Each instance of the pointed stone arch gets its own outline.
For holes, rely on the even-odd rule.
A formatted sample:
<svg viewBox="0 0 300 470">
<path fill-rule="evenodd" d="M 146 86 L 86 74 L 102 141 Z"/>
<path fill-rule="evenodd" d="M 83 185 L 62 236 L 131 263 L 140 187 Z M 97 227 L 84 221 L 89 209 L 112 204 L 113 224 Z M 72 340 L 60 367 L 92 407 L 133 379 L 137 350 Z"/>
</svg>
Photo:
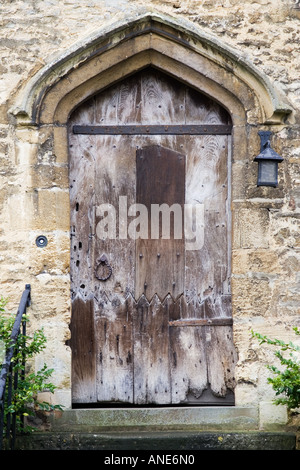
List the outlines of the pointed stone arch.
<svg viewBox="0 0 300 470">
<path fill-rule="evenodd" d="M 211 35 L 202 31 L 190 22 L 176 19 L 155 13 L 146 12 L 96 31 L 48 63 L 24 85 L 10 111 L 15 118 L 17 128 L 21 128 L 16 137 L 16 148 L 25 148 L 29 155 L 29 146 L 32 157 L 27 169 L 32 186 L 24 198 L 34 224 L 28 227 L 31 239 L 42 232 L 55 239 L 54 231 L 62 231 L 69 244 L 69 185 L 65 177 L 68 165 L 67 129 L 69 117 L 75 108 L 95 94 L 128 76 L 147 67 L 153 67 L 183 82 L 220 103 L 230 114 L 233 125 L 232 204 L 233 215 L 247 195 L 247 186 L 256 184 L 256 164 L 249 165 L 253 152 L 259 152 L 259 141 L 256 130 L 272 127 L 281 129 L 292 110 L 279 91 L 242 53 L 225 45 Z M 49 155 L 53 151 L 56 170 L 61 172 L 55 185 L 49 184 L 40 191 L 36 191 L 38 169 L 32 163 L 37 157 L 37 146 L 46 139 Z M 46 217 L 51 203 L 63 217 Z M 233 247 L 239 236 L 237 228 L 233 233 Z M 69 302 L 69 290 L 65 288 L 64 295 Z M 261 218 L 261 225 L 265 223 L 264 215 L 258 211 Z M 36 282 L 36 289 L 44 289 Z M 36 234 L 32 227 L 39 227 Z M 31 130 L 22 133 L 22 128 Z M 40 199 L 41 203 L 37 210 L 37 203 Z M 36 223 L 37 212 L 39 219 Z M 62 341 L 63 352 L 65 346 Z"/>
<path fill-rule="evenodd" d="M 254 67 L 244 55 L 225 45 L 214 37 L 200 30 L 189 22 L 168 17 L 160 14 L 147 12 L 140 14 L 124 22 L 117 23 L 94 33 L 84 40 L 76 44 L 44 67 L 27 83 L 12 111 L 20 124 L 34 125 L 47 124 L 65 125 L 72 110 L 95 93 L 125 77 L 147 66 L 155 67 L 199 90 L 221 103 L 230 113 L 235 127 L 247 123 L 264 125 L 281 124 L 292 109 L 282 99 L 280 94 L 265 76 Z"/>
</svg>

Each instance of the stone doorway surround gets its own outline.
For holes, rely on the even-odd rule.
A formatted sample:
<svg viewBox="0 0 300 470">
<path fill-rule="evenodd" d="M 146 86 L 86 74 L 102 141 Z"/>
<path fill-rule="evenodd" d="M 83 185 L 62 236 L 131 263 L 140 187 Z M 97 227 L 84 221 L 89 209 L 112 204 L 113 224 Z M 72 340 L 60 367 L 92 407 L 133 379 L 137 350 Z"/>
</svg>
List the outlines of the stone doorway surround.
<svg viewBox="0 0 300 470">
<path fill-rule="evenodd" d="M 245 56 L 204 32 L 188 21 L 175 19 L 149 11 L 138 11 L 135 17 L 122 22 L 111 24 L 78 43 L 44 67 L 29 80 L 20 91 L 10 111 L 14 123 L 16 151 L 23 168 L 24 193 L 21 206 L 26 208 L 27 219 L 22 228 L 28 241 L 27 256 L 31 263 L 30 282 L 32 286 L 32 296 L 33 328 L 46 325 L 48 342 L 45 360 L 50 367 L 54 367 L 58 389 L 55 396 L 55 401 L 71 408 L 71 353 L 65 342 L 69 339 L 70 307 L 70 283 L 68 265 L 70 256 L 68 158 L 67 128 L 69 115 L 78 105 L 112 84 L 150 65 L 180 80 L 212 98 L 228 110 L 233 122 L 232 172 L 231 179 L 232 203 L 232 250 L 243 248 L 242 240 L 253 236 L 252 231 L 263 240 L 268 222 L 268 206 L 277 207 L 278 199 L 272 199 L 272 188 L 256 188 L 256 175 L 257 167 L 252 159 L 260 150 L 258 131 L 269 130 L 275 133 L 283 129 L 292 110 L 265 76 L 254 67 Z M 239 313 L 239 299 L 232 282 L 234 337 L 238 349 L 248 349 L 250 318 Z M 239 393 L 237 386 L 236 407 L 249 407 L 249 397 Z M 36 237 L 42 234 L 48 237 L 48 246 L 40 250 L 35 244 Z M 259 403 L 250 403 L 256 416 Z M 241 374 L 238 362 L 236 370 L 237 383 Z M 255 227 L 249 223 L 243 224 L 244 219 L 255 221 Z M 286 417 L 279 415 L 279 421 L 284 423 Z M 232 265 L 233 281 L 235 274 L 234 260 Z M 46 304 L 50 316 L 43 313 Z M 47 272 L 43 272 L 42 266 L 47 266 Z M 261 427 L 261 423 L 257 422 L 256 429 Z M 63 275 L 56 274 L 63 271 Z"/>
</svg>

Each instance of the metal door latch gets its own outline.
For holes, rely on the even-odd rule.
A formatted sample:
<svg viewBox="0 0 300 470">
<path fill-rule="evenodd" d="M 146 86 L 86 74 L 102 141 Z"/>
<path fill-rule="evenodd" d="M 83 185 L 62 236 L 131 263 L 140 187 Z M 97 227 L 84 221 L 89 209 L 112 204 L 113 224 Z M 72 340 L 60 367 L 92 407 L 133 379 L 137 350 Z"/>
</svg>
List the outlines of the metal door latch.
<svg viewBox="0 0 300 470">
<path fill-rule="evenodd" d="M 100 258 L 97 259 L 97 264 L 95 270 L 95 276 L 98 280 L 102 281 L 106 281 L 107 280 L 111 277 L 112 273 L 112 269 L 108 262 L 107 256 L 103 254 Z"/>
</svg>

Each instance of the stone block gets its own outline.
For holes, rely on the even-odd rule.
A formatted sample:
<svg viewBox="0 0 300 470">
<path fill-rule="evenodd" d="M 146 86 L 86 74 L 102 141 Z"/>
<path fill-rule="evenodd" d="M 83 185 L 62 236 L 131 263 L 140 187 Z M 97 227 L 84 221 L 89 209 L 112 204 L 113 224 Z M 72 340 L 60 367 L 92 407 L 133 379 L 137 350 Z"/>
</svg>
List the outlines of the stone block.
<svg viewBox="0 0 300 470">
<path fill-rule="evenodd" d="M 36 161 L 37 157 L 38 148 L 37 144 L 33 144 L 29 142 L 25 142 L 19 141 L 16 144 L 16 164 L 19 170 L 22 166 L 26 165 L 29 166 L 29 165 L 33 165 Z M 22 168 L 22 169 L 24 173 L 24 168 Z M 23 177 L 24 179 L 24 175 L 23 173 Z"/>
<path fill-rule="evenodd" d="M 70 264 L 70 241 L 69 232 L 65 232 L 57 231 L 48 233 L 47 231 L 42 233 L 47 236 L 47 246 L 43 247 L 38 247 L 36 244 L 36 239 L 41 233 L 36 231 L 30 233 L 30 269 L 32 275 L 38 275 L 42 273 L 46 273 L 59 275 L 68 273 Z"/>
<path fill-rule="evenodd" d="M 68 166 L 58 166 L 54 164 L 38 164 L 33 167 L 30 170 L 31 184 L 31 188 L 39 190 L 41 188 L 45 189 L 47 188 L 49 189 L 57 187 L 68 190 L 69 185 L 68 174 Z"/>
<path fill-rule="evenodd" d="M 235 274 L 245 274 L 249 272 L 254 272 L 273 274 L 280 274 L 283 270 L 279 258 L 278 252 L 268 249 L 241 249 L 237 250 L 234 250 L 232 254 L 232 272 Z"/>
<path fill-rule="evenodd" d="M 288 418 L 287 410 L 285 406 L 281 405 L 275 405 L 271 402 L 260 401 L 259 406 L 259 413 L 260 429 L 267 431 L 273 431 L 276 429 L 282 428 L 282 426 L 287 424 Z"/>
<path fill-rule="evenodd" d="M 56 230 L 68 231 L 70 226 L 69 203 L 69 192 L 55 187 L 50 189 L 40 189 L 31 194 L 32 201 L 31 228 L 35 230 L 43 230 L 47 231 Z"/>
<path fill-rule="evenodd" d="M 59 164 L 68 164 L 68 148 L 67 141 L 68 143 L 67 133 L 67 129 L 64 125 L 63 127 L 54 127 L 53 131 L 54 133 L 54 149 L 53 149 L 56 159 L 56 163 Z"/>
<path fill-rule="evenodd" d="M 234 248 L 268 248 L 269 244 L 269 213 L 267 209 L 263 208 L 239 208 L 234 211 L 233 216 L 233 230 L 234 236 L 233 240 Z"/>
<path fill-rule="evenodd" d="M 272 291 L 268 277 L 261 278 L 257 277 L 250 278 L 243 276 L 233 276 L 232 281 L 232 297 L 234 316 L 238 317 L 243 316 L 251 317 L 258 316 L 264 316 L 268 310 L 270 306 L 272 295 Z"/>
</svg>

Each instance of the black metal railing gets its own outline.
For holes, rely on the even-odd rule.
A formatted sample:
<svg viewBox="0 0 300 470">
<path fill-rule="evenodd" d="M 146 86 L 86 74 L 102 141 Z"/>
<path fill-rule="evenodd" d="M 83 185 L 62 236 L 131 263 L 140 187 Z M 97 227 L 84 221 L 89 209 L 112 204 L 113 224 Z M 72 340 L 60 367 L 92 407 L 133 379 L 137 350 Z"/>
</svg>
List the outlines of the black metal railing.
<svg viewBox="0 0 300 470">
<path fill-rule="evenodd" d="M 17 387 L 19 378 L 19 374 L 18 369 L 13 362 L 13 358 L 18 338 L 21 333 L 24 338 L 26 334 L 26 321 L 24 317 L 27 308 L 30 304 L 31 294 L 31 286 L 27 283 L 22 295 L 11 334 L 9 347 L 6 351 L 0 374 L 0 450 L 2 450 L 5 442 L 5 448 L 13 450 L 14 449 L 16 433 L 16 413 L 10 413 L 6 415 L 5 408 L 8 409 L 11 404 L 13 392 Z M 22 367 L 20 369 L 21 379 L 24 379 L 25 367 L 25 355 L 21 354 Z"/>
</svg>

